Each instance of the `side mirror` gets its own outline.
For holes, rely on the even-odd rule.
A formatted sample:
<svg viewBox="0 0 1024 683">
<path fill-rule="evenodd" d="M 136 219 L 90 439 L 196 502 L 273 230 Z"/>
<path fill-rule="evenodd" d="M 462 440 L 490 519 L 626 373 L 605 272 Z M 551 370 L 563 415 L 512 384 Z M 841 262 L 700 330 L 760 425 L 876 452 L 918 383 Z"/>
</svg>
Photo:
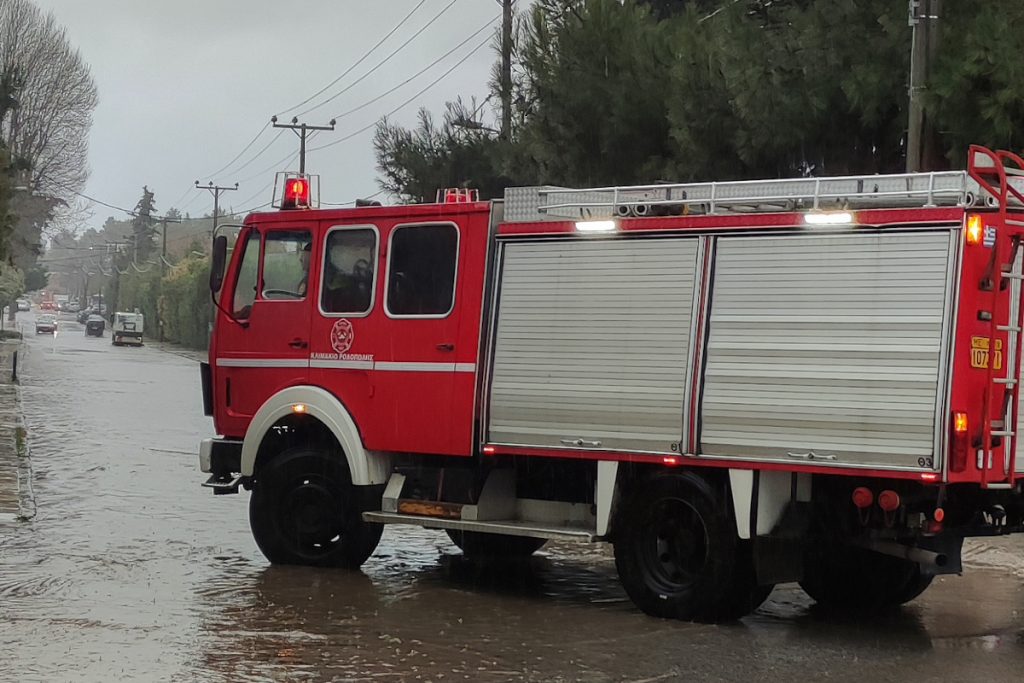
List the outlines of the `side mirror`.
<svg viewBox="0 0 1024 683">
<path fill-rule="evenodd" d="M 227 253 L 227 238 L 223 235 L 215 237 L 213 244 L 211 269 L 210 272 L 210 291 L 215 294 L 219 292 L 223 284 Z"/>
</svg>

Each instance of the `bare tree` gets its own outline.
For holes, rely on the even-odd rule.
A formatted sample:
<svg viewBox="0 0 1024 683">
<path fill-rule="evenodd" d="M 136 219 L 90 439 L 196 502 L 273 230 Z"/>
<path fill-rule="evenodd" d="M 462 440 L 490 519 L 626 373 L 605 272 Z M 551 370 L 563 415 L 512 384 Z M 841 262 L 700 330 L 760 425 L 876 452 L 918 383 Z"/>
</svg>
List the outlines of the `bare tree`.
<svg viewBox="0 0 1024 683">
<path fill-rule="evenodd" d="M 88 136 L 97 99 L 96 88 L 88 67 L 77 50 L 71 46 L 65 31 L 51 13 L 43 13 L 31 0 L 0 0 L 0 77 L 10 83 L 15 101 L 0 125 L 0 132 L 14 162 L 24 173 L 19 183 L 31 191 L 72 204 L 72 193 L 80 189 L 88 177 Z"/>
</svg>

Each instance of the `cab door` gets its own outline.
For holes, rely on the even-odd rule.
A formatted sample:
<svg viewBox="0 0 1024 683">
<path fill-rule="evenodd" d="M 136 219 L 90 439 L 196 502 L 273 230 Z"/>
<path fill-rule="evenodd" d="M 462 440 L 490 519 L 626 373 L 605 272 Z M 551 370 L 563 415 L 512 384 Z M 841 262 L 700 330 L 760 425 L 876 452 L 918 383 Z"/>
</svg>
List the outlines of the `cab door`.
<svg viewBox="0 0 1024 683">
<path fill-rule="evenodd" d="M 375 363 L 375 380 L 381 403 L 391 406 L 390 441 L 393 450 L 445 454 L 468 454 L 471 446 L 468 439 L 455 439 L 455 422 L 467 418 L 454 408 L 455 374 L 467 370 L 457 360 L 465 351 L 475 355 L 476 349 L 462 348 L 459 338 L 460 306 L 455 302 L 462 242 L 459 226 L 452 222 L 425 222 L 397 225 L 391 230 L 388 241 L 383 314 L 389 340 Z M 470 378 L 474 368 L 468 368 Z"/>
<path fill-rule="evenodd" d="M 315 264 L 312 223 L 297 222 L 292 224 L 253 227 L 246 238 L 232 297 L 232 313 L 237 322 L 218 329 L 217 366 L 228 417 L 245 418 L 252 416 L 268 398 L 284 388 L 308 382 L 309 354 L 311 267 Z"/>
</svg>

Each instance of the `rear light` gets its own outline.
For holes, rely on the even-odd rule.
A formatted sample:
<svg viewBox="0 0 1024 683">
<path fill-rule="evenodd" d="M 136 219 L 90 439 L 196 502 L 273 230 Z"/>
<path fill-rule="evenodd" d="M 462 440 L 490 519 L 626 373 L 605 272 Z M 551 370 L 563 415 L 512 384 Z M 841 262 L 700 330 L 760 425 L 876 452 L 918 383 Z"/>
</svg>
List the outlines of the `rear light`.
<svg viewBox="0 0 1024 683">
<path fill-rule="evenodd" d="M 935 509 L 933 516 L 934 521 L 941 524 L 944 520 L 945 516 L 944 509 L 940 507 Z"/>
<path fill-rule="evenodd" d="M 852 500 L 854 505 L 859 509 L 865 509 L 870 507 L 874 501 L 874 495 L 872 491 L 865 487 L 856 487 L 852 494 Z"/>
<path fill-rule="evenodd" d="M 954 472 L 962 472 L 967 468 L 969 446 L 968 431 L 969 427 L 967 414 L 964 412 L 954 412 L 951 421 L 952 433 L 950 453 L 950 470 Z"/>
<path fill-rule="evenodd" d="M 889 490 L 885 490 L 880 493 L 878 497 L 878 504 L 881 509 L 886 512 L 892 512 L 898 509 L 901 503 L 899 495 L 895 491 Z"/>
</svg>

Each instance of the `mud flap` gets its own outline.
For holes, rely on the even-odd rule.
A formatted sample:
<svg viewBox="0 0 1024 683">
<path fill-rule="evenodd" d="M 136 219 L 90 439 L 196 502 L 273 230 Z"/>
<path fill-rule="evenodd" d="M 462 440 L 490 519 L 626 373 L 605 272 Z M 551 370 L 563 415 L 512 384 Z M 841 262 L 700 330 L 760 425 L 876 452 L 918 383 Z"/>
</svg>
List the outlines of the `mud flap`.
<svg viewBox="0 0 1024 683">
<path fill-rule="evenodd" d="M 753 537 L 752 546 L 755 571 L 758 583 L 762 585 L 800 581 L 803 577 L 805 542 L 809 528 L 808 504 L 792 501 L 786 507 L 782 517 L 768 535 Z"/>
</svg>

